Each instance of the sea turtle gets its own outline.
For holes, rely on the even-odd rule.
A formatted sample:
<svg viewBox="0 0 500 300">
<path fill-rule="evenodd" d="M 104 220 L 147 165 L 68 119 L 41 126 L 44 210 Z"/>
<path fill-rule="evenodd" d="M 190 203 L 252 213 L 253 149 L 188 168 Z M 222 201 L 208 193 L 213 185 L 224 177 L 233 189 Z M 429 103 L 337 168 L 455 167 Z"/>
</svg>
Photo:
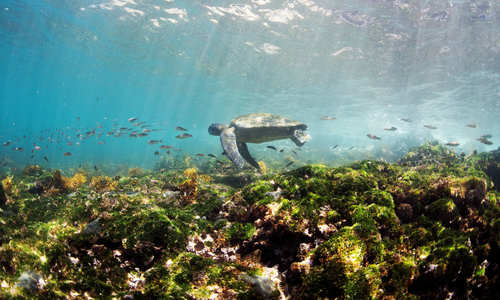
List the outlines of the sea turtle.
<svg viewBox="0 0 500 300">
<path fill-rule="evenodd" d="M 256 168 L 260 169 L 258 163 L 250 156 L 246 143 L 261 143 L 276 140 L 290 138 L 296 145 L 300 147 L 312 137 L 304 132 L 307 128 L 305 124 L 285 118 L 281 116 L 268 113 L 254 113 L 240 116 L 232 120 L 229 126 L 223 124 L 215 123 L 209 126 L 208 131 L 211 135 L 220 136 L 221 143 L 225 153 L 230 159 L 235 164 L 241 169 L 244 165 L 244 160 Z"/>
</svg>

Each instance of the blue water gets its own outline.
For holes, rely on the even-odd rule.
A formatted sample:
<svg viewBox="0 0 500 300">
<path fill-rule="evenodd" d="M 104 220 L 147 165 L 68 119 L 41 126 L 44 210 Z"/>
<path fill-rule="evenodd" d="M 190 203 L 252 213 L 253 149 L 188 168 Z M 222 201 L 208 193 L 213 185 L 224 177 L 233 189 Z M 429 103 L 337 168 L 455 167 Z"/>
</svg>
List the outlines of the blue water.
<svg viewBox="0 0 500 300">
<path fill-rule="evenodd" d="M 6 162 L 2 169 L 34 163 L 53 168 L 70 168 L 81 164 L 98 165 L 102 164 L 153 167 L 163 154 L 153 155 L 160 147 L 146 143 L 152 139 L 162 139 L 162 144 L 174 146 L 171 156 L 180 156 L 222 152 L 218 138 L 208 135 L 207 128 L 212 122 L 228 123 L 233 117 L 250 112 L 276 113 L 308 124 L 312 140 L 303 147 L 299 157 L 302 162 L 320 162 L 333 164 L 365 158 L 395 160 L 411 147 L 430 140 L 460 142 L 457 152 L 486 151 L 498 148 L 500 121 L 500 3 L 493 1 L 410 1 L 257 0 L 249 1 L 44 0 L 3 0 L 0 5 L 0 142 L 11 142 L 10 146 L 0 146 L 0 161 Z M 135 127 L 126 119 L 135 117 L 160 130 L 141 138 L 105 136 L 114 127 Z M 281 160 L 284 156 L 268 149 L 263 145 L 249 145 L 251 153 L 259 160 Z M 176 139 L 175 125 L 185 127 L 193 137 L 188 139 Z M 479 143 L 476 139 L 483 134 L 493 134 L 491 146 Z M 291 151 L 296 148 L 289 140 L 270 144 Z M 81 141 L 76 135 L 94 129 L 97 134 Z M 381 140 L 367 139 L 369 133 L 379 136 Z M 333 116 L 335 120 L 320 120 L 324 115 Z M 398 127 L 392 132 L 383 129 L 392 126 Z M 24 147 L 24 152 L 14 151 L 14 147 Z M 465 124 L 475 124 L 477 128 L 468 128 Z M 436 126 L 433 131 L 423 125 Z M 400 118 L 410 118 L 410 124 Z"/>
</svg>

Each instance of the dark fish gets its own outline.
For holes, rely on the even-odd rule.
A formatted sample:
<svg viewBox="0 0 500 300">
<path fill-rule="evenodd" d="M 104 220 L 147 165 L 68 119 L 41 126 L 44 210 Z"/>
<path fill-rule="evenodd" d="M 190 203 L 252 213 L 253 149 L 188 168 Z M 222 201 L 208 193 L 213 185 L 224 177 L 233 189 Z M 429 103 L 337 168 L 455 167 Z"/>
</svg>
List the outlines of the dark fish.
<svg viewBox="0 0 500 300">
<path fill-rule="evenodd" d="M 22 152 L 25 150 L 21 147 L 15 147 L 14 150 L 17 151 Z"/>
<path fill-rule="evenodd" d="M 9 146 L 11 143 L 11 141 L 6 141 L 8 142 L 4 142 L 3 145 L 4 146 Z"/>
<path fill-rule="evenodd" d="M 367 134 L 366 136 L 371 139 L 374 140 L 380 140 L 381 138 L 377 136 L 370 133 L 371 134 Z"/>
<path fill-rule="evenodd" d="M 355 148 L 355 146 L 351 146 L 348 150 L 351 150 Z"/>
<path fill-rule="evenodd" d="M 451 141 L 453 142 L 449 142 L 444 145 L 455 147 L 460 145 L 461 144 L 455 141 Z"/>
<path fill-rule="evenodd" d="M 72 153 L 70 152 L 66 152 L 65 151 L 64 156 L 72 156 Z"/>
<path fill-rule="evenodd" d="M 407 118 L 402 118 L 399 120 L 406 122 L 412 122 L 411 119 Z"/>
<path fill-rule="evenodd" d="M 137 118 L 133 117 L 132 117 L 128 119 L 129 122 L 133 122 L 137 120 Z"/>
<path fill-rule="evenodd" d="M 160 155 L 160 152 L 158 151 L 156 151 L 155 150 L 154 155 Z"/>
<path fill-rule="evenodd" d="M 43 159 L 47 162 L 49 162 L 48 158 L 46 157 L 48 156 L 44 156 Z"/>
<path fill-rule="evenodd" d="M 80 119 L 80 117 L 76 117 L 76 120 L 79 121 Z"/>
<path fill-rule="evenodd" d="M 319 119 L 324 120 L 335 120 L 336 118 L 335 117 L 327 116 L 323 116 Z"/>
<path fill-rule="evenodd" d="M 423 127 L 433 130 L 437 129 L 437 127 L 430 125 L 423 125 Z"/>
<path fill-rule="evenodd" d="M 154 144 L 158 144 L 162 142 L 162 140 L 150 140 L 146 143 L 153 145 Z"/>
<path fill-rule="evenodd" d="M 279 151 L 280 153 L 284 152 L 284 149 L 280 149 Z"/>
<path fill-rule="evenodd" d="M 138 137 L 144 137 L 149 135 L 146 133 L 140 133 L 136 135 L 140 136 Z"/>
<path fill-rule="evenodd" d="M 96 165 L 94 165 L 94 170 L 97 171 L 98 171 L 98 169 Z"/>
<path fill-rule="evenodd" d="M 298 155 L 297 152 L 296 153 L 293 149 L 292 152 L 292 153 L 297 156 Z"/>
<path fill-rule="evenodd" d="M 466 127 L 472 128 L 476 128 L 478 126 L 475 124 L 467 124 Z"/>
<path fill-rule="evenodd" d="M 215 155 L 210 153 L 211 154 L 207 154 L 207 156 L 214 158 L 216 158 L 216 156 Z"/>
<path fill-rule="evenodd" d="M 166 153 L 168 155 L 171 153 L 170 150 L 167 150 Z"/>
<path fill-rule="evenodd" d="M 34 157 L 34 155 L 31 155 L 30 158 L 33 159 Z"/>
<path fill-rule="evenodd" d="M 337 145 L 333 146 L 331 146 L 330 149 L 333 150 L 337 148 L 339 146 Z"/>
<path fill-rule="evenodd" d="M 141 124 L 142 125 L 146 123 L 145 121 L 140 121 L 142 122 L 135 123 L 135 126 L 141 126 L 142 128 Z M 144 126 L 148 126 L 150 125 L 146 125 Z"/>
<path fill-rule="evenodd" d="M 129 136 L 130 137 L 136 138 L 137 137 L 137 133 L 130 133 Z"/>
<path fill-rule="evenodd" d="M 488 145 L 492 145 L 493 143 L 486 138 L 480 137 L 482 138 L 478 138 L 477 140 L 482 143 Z"/>
<path fill-rule="evenodd" d="M 295 161 L 289 161 L 291 162 L 287 163 L 285 167 L 287 167 L 291 166 L 294 162 Z"/>
<path fill-rule="evenodd" d="M 175 129 L 175 130 L 180 131 L 186 131 L 188 130 L 180 126 L 176 126 Z"/>
<path fill-rule="evenodd" d="M 184 134 L 177 135 L 176 138 L 181 139 L 189 138 L 193 136 L 192 135 L 187 133 L 182 133 Z"/>
<path fill-rule="evenodd" d="M 201 157 L 204 157 L 204 154 L 202 153 L 198 153 L 194 155 Z"/>
<path fill-rule="evenodd" d="M 384 130 L 389 131 L 393 131 L 397 130 L 397 128 L 393 126 L 392 126 L 388 128 L 384 128 Z"/>
<path fill-rule="evenodd" d="M 267 146 L 267 148 L 271 149 L 276 151 L 277 149 L 273 146 Z"/>
<path fill-rule="evenodd" d="M 162 145 L 161 144 L 160 149 L 171 149 L 172 147 L 173 146 L 166 145 Z"/>
<path fill-rule="evenodd" d="M 492 135 L 490 134 L 484 134 L 486 135 L 481 135 L 481 138 L 486 138 L 487 139 L 492 138 Z"/>
<path fill-rule="evenodd" d="M 123 131 L 130 130 L 129 128 L 125 127 L 120 127 L 119 130 Z"/>
</svg>

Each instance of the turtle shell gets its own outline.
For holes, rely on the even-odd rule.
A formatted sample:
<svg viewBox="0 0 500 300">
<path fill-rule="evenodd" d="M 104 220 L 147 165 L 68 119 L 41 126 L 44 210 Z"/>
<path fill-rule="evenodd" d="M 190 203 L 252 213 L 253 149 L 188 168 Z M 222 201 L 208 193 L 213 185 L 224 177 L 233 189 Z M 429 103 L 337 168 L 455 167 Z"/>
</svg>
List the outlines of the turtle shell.
<svg viewBox="0 0 500 300">
<path fill-rule="evenodd" d="M 236 118 L 231 121 L 230 127 L 235 127 L 235 133 L 238 141 L 241 142 L 260 143 L 275 140 L 290 138 L 296 129 L 307 130 L 307 125 L 300 122 L 294 121 L 280 116 L 267 113 L 253 113 L 251 114 L 243 115 Z"/>
</svg>

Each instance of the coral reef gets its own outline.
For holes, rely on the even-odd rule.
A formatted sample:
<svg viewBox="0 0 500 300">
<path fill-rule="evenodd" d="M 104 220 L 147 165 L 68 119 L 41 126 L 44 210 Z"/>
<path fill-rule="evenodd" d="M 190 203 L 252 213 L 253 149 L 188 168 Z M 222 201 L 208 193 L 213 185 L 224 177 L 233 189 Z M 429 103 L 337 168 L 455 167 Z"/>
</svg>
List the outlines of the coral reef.
<svg viewBox="0 0 500 300">
<path fill-rule="evenodd" d="M 464 157 L 436 144 L 426 144 L 413 150 L 395 164 L 373 161 L 362 161 L 334 168 L 319 164 L 303 166 L 288 172 L 256 176 L 252 169 L 231 176 L 249 176 L 245 187 L 229 186 L 219 179 L 227 174 L 201 174 L 194 168 L 156 172 L 143 172 L 120 178 L 96 176 L 86 185 L 86 176 L 80 172 L 67 179 L 58 171 L 28 172 L 2 182 L 3 188 L 12 192 L 0 213 L 0 298 L 101 298 L 266 299 L 498 299 L 500 280 L 500 206 L 494 169 L 500 164 L 500 150 Z"/>
</svg>

